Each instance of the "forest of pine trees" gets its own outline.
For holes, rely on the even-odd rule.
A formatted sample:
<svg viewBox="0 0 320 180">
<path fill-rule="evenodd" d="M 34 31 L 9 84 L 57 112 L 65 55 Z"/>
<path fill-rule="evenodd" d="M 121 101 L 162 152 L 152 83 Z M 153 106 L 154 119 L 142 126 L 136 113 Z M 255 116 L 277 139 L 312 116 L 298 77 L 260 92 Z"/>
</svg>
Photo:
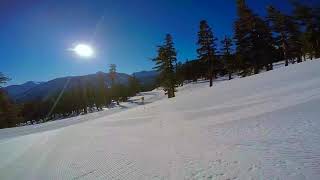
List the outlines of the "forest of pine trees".
<svg viewBox="0 0 320 180">
<path fill-rule="evenodd" d="M 112 101 L 118 103 L 122 101 L 126 101 L 129 97 L 133 96 L 140 92 L 143 86 L 139 82 L 134 76 L 130 77 L 128 81 L 128 85 L 123 85 L 116 82 L 116 66 L 112 64 L 112 73 L 108 73 L 110 74 L 113 86 L 106 83 L 106 78 L 102 72 L 97 72 L 96 77 L 95 84 L 90 82 L 81 83 L 80 80 L 71 78 L 67 81 L 75 81 L 72 87 L 69 87 L 43 100 L 38 100 L 17 104 L 10 100 L 8 95 L 1 87 L 1 85 L 7 82 L 10 79 L 0 73 L 0 123 L 0 128 L 14 127 L 20 124 L 42 122 L 84 114 L 103 110 L 103 108 L 113 106 Z"/>
<path fill-rule="evenodd" d="M 229 37 L 225 36 L 217 45 L 218 40 L 215 36 L 212 28 L 206 20 L 200 21 L 197 44 L 198 48 L 196 50 L 198 58 L 190 61 L 188 60 L 183 63 L 178 62 L 173 70 L 176 76 L 172 76 L 172 67 L 169 72 L 164 65 L 167 57 L 164 46 L 159 46 L 157 52 L 157 57 L 154 59 L 155 63 L 155 67 L 161 74 L 159 81 L 166 91 L 168 88 L 165 82 L 176 82 L 169 85 L 174 88 L 178 85 L 183 85 L 183 82 L 197 81 L 200 78 L 209 80 L 209 87 L 213 86 L 213 80 L 219 76 L 228 75 L 228 79 L 231 80 L 233 75 L 238 75 L 243 77 L 254 74 L 258 74 L 259 72 L 273 70 L 273 62 L 284 61 L 286 67 L 291 63 L 299 63 L 308 59 L 320 58 L 320 7 L 310 7 L 304 4 L 299 3 L 296 1 L 292 1 L 293 11 L 290 15 L 281 12 L 271 5 L 266 8 L 267 16 L 261 17 L 248 7 L 245 0 L 235 0 L 237 9 L 237 18 L 234 24 L 234 37 Z M 177 62 L 176 55 L 171 63 Z M 217 46 L 221 47 L 219 53 Z"/>
<path fill-rule="evenodd" d="M 8 96 L 6 92 L 2 89 L 2 85 L 6 83 L 10 79 L 0 72 L 0 128 L 11 127 L 15 126 L 20 120 L 21 122 L 21 116 L 20 118 L 19 113 L 18 106 L 11 101 Z"/>
<path fill-rule="evenodd" d="M 188 82 L 195 82 L 199 79 L 208 79 L 210 87 L 214 85 L 214 79 L 218 77 L 227 75 L 229 81 L 236 75 L 244 77 L 264 71 L 273 70 L 273 62 L 284 61 L 285 66 L 295 63 L 299 63 L 308 59 L 312 60 L 320 57 L 320 7 L 312 7 L 293 1 L 292 5 L 293 9 L 292 13 L 288 14 L 282 12 L 271 5 L 266 8 L 267 16 L 263 18 L 257 14 L 247 5 L 245 0 L 235 0 L 237 11 L 237 17 L 234 23 L 234 37 L 225 36 L 219 40 L 214 36 L 214 29 L 219 27 L 210 27 L 210 23 L 205 20 L 200 21 L 197 35 L 198 39 L 195 43 L 198 49 L 194 49 L 198 56 L 197 59 L 187 60 L 183 63 L 177 60 L 177 51 L 174 46 L 173 38 L 170 34 L 166 34 L 163 44 L 157 47 L 157 53 L 156 57 L 152 59 L 155 64 L 155 68 L 159 73 L 156 86 L 162 86 L 169 99 L 175 97 L 176 88 Z M 20 104 L 16 104 L 10 100 L 7 94 L 1 87 L 9 78 L 0 73 L 0 128 L 12 127 L 28 121 L 45 121 L 87 113 L 101 110 L 114 102 L 118 103 L 127 99 L 142 90 L 150 90 L 155 87 L 154 85 L 143 87 L 134 76 L 130 77 L 128 85 L 119 84 L 115 82 L 116 76 L 116 65 L 112 64 L 109 67 L 109 75 L 111 80 L 111 84 L 106 84 L 106 80 L 102 73 L 97 75 L 97 79 L 98 85 L 88 83 L 84 84 L 78 83 L 78 86 L 71 87 L 62 93 L 58 93 L 42 101 L 37 101 Z"/>
</svg>

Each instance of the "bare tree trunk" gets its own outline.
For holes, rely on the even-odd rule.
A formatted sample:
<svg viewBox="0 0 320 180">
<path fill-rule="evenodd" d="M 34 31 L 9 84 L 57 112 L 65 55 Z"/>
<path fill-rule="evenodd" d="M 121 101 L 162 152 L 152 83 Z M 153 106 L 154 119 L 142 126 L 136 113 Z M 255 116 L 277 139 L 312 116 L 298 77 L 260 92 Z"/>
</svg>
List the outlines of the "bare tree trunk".
<svg viewBox="0 0 320 180">
<path fill-rule="evenodd" d="M 211 62 L 210 67 L 210 73 L 209 74 L 210 78 L 209 76 L 210 82 L 210 87 L 214 86 L 213 85 L 213 78 L 215 75 L 213 64 Z"/>
<path fill-rule="evenodd" d="M 172 92 L 172 97 L 175 97 L 175 88 L 173 86 L 171 90 Z"/>
<path fill-rule="evenodd" d="M 297 63 L 301 63 L 302 61 L 302 59 L 300 55 L 297 60 Z"/>
<path fill-rule="evenodd" d="M 167 95 L 168 93 L 168 98 L 172 98 L 175 97 L 175 93 L 174 90 L 175 92 L 174 87 L 170 87 L 168 90 Z"/>
<path fill-rule="evenodd" d="M 283 53 L 285 61 L 285 66 L 288 66 L 289 62 L 288 63 L 287 52 L 287 46 L 285 42 L 284 41 L 285 37 L 284 39 L 284 35 L 282 35 L 282 38 L 283 42 L 282 43 Z"/>
<path fill-rule="evenodd" d="M 259 74 L 259 69 L 257 64 L 254 64 L 253 70 L 254 72 L 254 74 Z"/>
</svg>

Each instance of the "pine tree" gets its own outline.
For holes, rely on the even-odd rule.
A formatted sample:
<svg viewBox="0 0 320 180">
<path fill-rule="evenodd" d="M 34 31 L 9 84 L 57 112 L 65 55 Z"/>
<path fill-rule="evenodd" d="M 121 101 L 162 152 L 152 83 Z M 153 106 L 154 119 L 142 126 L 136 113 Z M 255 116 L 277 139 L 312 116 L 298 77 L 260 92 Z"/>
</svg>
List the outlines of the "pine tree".
<svg viewBox="0 0 320 180">
<path fill-rule="evenodd" d="M 179 86 L 183 86 L 183 85 L 185 78 L 185 69 L 182 63 L 180 62 L 179 61 L 176 65 L 176 77 L 177 83 Z"/>
<path fill-rule="evenodd" d="M 240 63 L 238 68 L 242 70 L 241 72 L 240 72 L 242 76 L 245 76 L 251 73 L 250 65 L 250 58 L 249 53 L 250 55 L 252 46 L 250 36 L 251 28 L 251 24 L 248 22 L 252 21 L 253 17 L 251 10 L 247 8 L 247 7 L 244 0 L 237 0 L 238 19 L 235 23 L 235 35 L 234 39 L 235 39 L 237 58 Z"/>
<path fill-rule="evenodd" d="M 303 50 L 302 52 L 303 46 L 303 44 L 301 39 L 302 37 L 302 33 L 299 26 L 295 21 L 291 19 L 291 21 L 289 18 L 287 26 L 289 33 L 288 46 L 289 44 L 289 57 L 292 63 L 295 63 L 296 58 L 298 63 L 302 62 Z"/>
<path fill-rule="evenodd" d="M 111 90 L 113 101 L 114 99 L 117 103 L 117 105 L 120 105 L 120 102 L 124 102 L 127 101 L 128 97 L 130 96 L 130 92 L 129 87 L 126 86 L 118 83 L 119 84 L 116 84 L 112 86 L 110 92 Z"/>
<path fill-rule="evenodd" d="M 271 6 L 268 6 L 268 19 L 270 23 L 272 28 L 276 35 L 276 43 L 279 48 L 282 52 L 282 55 L 285 60 L 285 66 L 288 66 L 290 60 L 293 64 L 297 60 L 298 63 L 302 61 L 302 56 L 306 57 L 306 55 L 310 49 L 310 45 L 307 39 L 307 34 L 303 34 L 300 29 L 301 29 L 293 17 L 286 15 L 282 13 L 278 10 Z"/>
<path fill-rule="evenodd" d="M 272 35 L 272 31 L 270 27 L 268 25 L 267 21 L 264 20 L 258 17 L 255 19 L 254 32 L 254 44 L 253 53 L 255 53 L 254 57 L 258 66 L 258 70 L 263 67 L 268 71 L 273 69 L 273 64 L 275 57 L 276 59 L 275 48 L 275 41 Z M 257 71 L 254 72 L 257 73 Z"/>
<path fill-rule="evenodd" d="M 255 75 L 265 66 L 267 70 L 272 69 L 272 64 L 274 56 L 274 48 L 273 39 L 271 31 L 266 22 L 258 16 L 253 13 L 247 6 L 244 0 L 237 0 L 238 18 L 235 24 L 235 36 L 236 44 L 237 56 L 242 64 L 241 67 L 243 71 L 240 73 L 244 76 L 251 74 L 252 70 Z"/>
<path fill-rule="evenodd" d="M 22 122 L 22 120 L 20 116 L 19 115 L 19 107 L 16 105 L 11 101 L 10 100 L 4 91 L 5 90 L 0 89 L 0 128 L 3 128 L 14 127 L 18 124 Z"/>
<path fill-rule="evenodd" d="M 141 86 L 137 78 L 134 75 L 132 76 L 129 77 L 129 84 L 128 82 L 129 86 L 128 84 L 129 92 L 130 96 L 133 96 L 140 92 L 141 88 Z"/>
<path fill-rule="evenodd" d="M 80 98 L 81 96 L 80 89 L 76 87 L 72 87 L 74 88 L 70 89 L 71 93 L 73 98 L 72 99 L 73 109 L 75 113 L 76 114 L 80 114 L 81 110 L 81 98 Z"/>
<path fill-rule="evenodd" d="M 316 25 L 316 45 L 315 58 L 319 58 L 320 56 L 320 6 L 318 6 L 314 9 L 314 13 Z"/>
<path fill-rule="evenodd" d="M 19 115 L 19 111 L 20 111 L 17 105 L 14 104 L 9 98 L 4 90 L 3 90 L 1 85 L 6 83 L 9 79 L 9 78 L 5 76 L 0 72 L 0 128 L 4 128 L 13 127 L 20 123 L 22 119 L 21 118 Z"/>
<path fill-rule="evenodd" d="M 192 73 L 193 68 L 192 67 L 190 61 L 189 62 L 188 58 L 183 66 L 184 70 L 184 79 L 188 81 L 189 83 L 189 81 L 194 79 Z"/>
<path fill-rule="evenodd" d="M 213 83 L 213 77 L 216 76 L 217 72 L 218 61 L 216 55 L 216 45 L 215 41 L 218 39 L 214 37 L 212 30 L 205 20 L 200 21 L 200 29 L 198 33 L 198 40 L 197 45 L 198 43 L 199 48 L 197 49 L 198 57 L 208 68 L 208 77 L 210 80 L 210 87 L 212 87 Z"/>
<path fill-rule="evenodd" d="M 287 25 L 291 23 L 290 17 L 287 16 L 283 14 L 278 10 L 273 7 L 274 6 L 270 6 L 267 8 L 268 14 L 268 20 L 273 30 L 276 34 L 276 44 L 282 52 L 282 55 L 285 61 L 285 66 L 288 66 L 289 58 L 290 57 L 289 52 L 290 52 L 289 45 L 289 41 L 290 33 L 288 28 Z"/>
<path fill-rule="evenodd" d="M 158 53 L 157 57 L 153 59 L 156 65 L 154 68 L 155 69 L 160 73 L 159 78 L 160 84 L 164 89 L 169 98 L 175 97 L 176 86 L 177 86 L 175 73 L 175 69 L 174 65 L 177 61 L 176 56 L 177 55 L 172 38 L 171 34 L 167 34 L 165 38 L 165 42 L 162 46 L 158 46 L 157 54 Z"/>
<path fill-rule="evenodd" d="M 93 111 L 96 106 L 97 110 L 100 110 L 99 106 L 97 106 L 96 101 L 95 102 L 96 98 L 95 89 L 93 85 L 87 82 L 85 85 L 86 91 L 87 94 L 86 94 L 88 101 L 88 107 L 90 112 L 94 112 Z"/>
<path fill-rule="evenodd" d="M 303 28 L 304 30 L 302 37 L 302 39 L 304 47 L 304 52 L 308 54 L 311 58 L 315 57 L 319 52 L 319 47 L 320 49 L 319 42 L 319 37 L 317 33 L 319 33 L 319 28 L 318 30 L 316 29 L 320 27 L 317 23 L 317 19 L 316 10 L 306 5 L 304 5 L 296 1 L 292 4 L 294 4 L 294 12 L 293 10 L 294 17 L 299 23 Z"/>
<path fill-rule="evenodd" d="M 222 50 L 221 50 L 223 58 L 224 66 L 228 73 L 229 79 L 230 81 L 232 78 L 232 74 L 235 70 L 235 63 L 231 53 L 232 41 L 232 39 L 226 36 L 225 36 L 224 40 L 221 41 L 222 45 Z"/>
<path fill-rule="evenodd" d="M 110 85 L 114 85 L 115 84 L 116 74 L 117 70 L 116 72 L 116 65 L 114 64 L 110 64 L 109 67 L 109 76 L 111 80 L 111 82 L 112 84 Z"/>
<path fill-rule="evenodd" d="M 107 88 L 106 81 L 105 77 L 103 73 L 98 73 L 97 76 L 98 85 L 97 88 L 95 95 L 95 103 L 98 110 L 102 110 L 102 107 L 108 104 L 109 104 L 107 96 Z M 113 69 L 110 74 L 115 73 L 115 68 L 114 67 Z"/>
</svg>

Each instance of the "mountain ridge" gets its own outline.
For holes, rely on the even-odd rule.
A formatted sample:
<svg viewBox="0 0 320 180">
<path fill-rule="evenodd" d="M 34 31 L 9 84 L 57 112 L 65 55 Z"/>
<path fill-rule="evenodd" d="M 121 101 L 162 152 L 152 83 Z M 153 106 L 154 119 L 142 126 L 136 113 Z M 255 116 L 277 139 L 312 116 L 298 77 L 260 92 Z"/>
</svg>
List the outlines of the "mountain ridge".
<svg viewBox="0 0 320 180">
<path fill-rule="evenodd" d="M 26 81 L 28 82 L 18 85 L 11 85 L 3 88 L 7 92 L 10 98 L 17 102 L 24 102 L 38 100 L 42 100 L 47 98 L 62 90 L 65 85 L 67 89 L 81 85 L 90 84 L 97 86 L 97 78 L 99 74 L 102 74 L 106 80 L 106 84 L 111 84 L 111 80 L 109 74 L 110 73 L 98 72 L 94 74 L 83 75 L 79 76 L 70 76 L 60 77 L 44 82 Z M 141 72 L 136 72 L 130 75 L 125 73 L 116 73 L 116 77 L 115 82 L 126 85 L 130 77 L 134 76 L 139 80 L 141 84 L 146 84 L 154 82 L 157 74 L 155 71 L 139 71 Z"/>
</svg>

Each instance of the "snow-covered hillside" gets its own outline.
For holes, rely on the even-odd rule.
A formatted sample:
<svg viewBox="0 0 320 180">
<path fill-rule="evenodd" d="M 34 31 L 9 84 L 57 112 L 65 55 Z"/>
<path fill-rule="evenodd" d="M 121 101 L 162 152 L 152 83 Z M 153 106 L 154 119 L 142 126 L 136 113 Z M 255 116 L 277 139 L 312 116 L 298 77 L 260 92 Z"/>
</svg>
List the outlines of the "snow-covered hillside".
<svg viewBox="0 0 320 180">
<path fill-rule="evenodd" d="M 189 84 L 181 88 L 175 99 L 164 99 L 155 91 L 149 95 L 151 100 L 155 102 L 133 107 L 121 112 L 105 114 L 105 116 L 93 116 L 88 120 L 77 123 L 68 124 L 68 120 L 62 120 L 58 127 L 34 131 L 39 126 L 32 126 L 0 130 L 0 179 L 158 179 L 300 179 L 320 179 L 320 60 L 313 60 L 268 72 L 254 76 L 216 83 L 213 88 L 209 88 L 207 83 Z M 49 127 L 56 123 L 52 122 L 45 126 Z"/>
</svg>

